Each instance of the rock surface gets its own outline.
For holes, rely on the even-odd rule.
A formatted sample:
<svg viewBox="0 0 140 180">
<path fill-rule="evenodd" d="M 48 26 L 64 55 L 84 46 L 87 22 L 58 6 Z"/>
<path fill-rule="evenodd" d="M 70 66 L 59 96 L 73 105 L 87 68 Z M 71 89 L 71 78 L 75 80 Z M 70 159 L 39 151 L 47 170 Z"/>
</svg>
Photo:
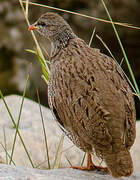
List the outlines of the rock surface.
<svg viewBox="0 0 140 180">
<path fill-rule="evenodd" d="M 97 172 L 92 172 L 82 171 L 71 169 L 63 169 L 47 170 L 29 169 L 21 167 L 16 167 L 5 165 L 1 164 L 3 165 L 0 165 L 0 179 L 3 180 L 116 180 L 108 174 L 105 174 Z M 117 179 L 120 180 L 139 180 L 140 178 L 140 174 L 135 174 L 137 175 L 132 175 L 132 176 L 128 178 L 124 178 L 124 177 Z"/>
<path fill-rule="evenodd" d="M 41 120 L 40 112 L 38 104 L 26 98 L 24 100 L 19 129 L 21 135 L 28 150 L 35 167 L 43 169 L 47 169 L 48 167 L 44 138 L 43 130 Z M 42 106 L 41 107 L 44 119 L 46 129 L 49 152 L 50 162 L 52 168 L 54 161 L 55 157 L 60 140 L 62 133 L 57 124 L 54 120 L 51 113 L 49 109 Z M 1 129 L 0 134 L 0 142 L 4 143 L 4 133 L 3 128 L 5 129 L 6 137 L 7 150 L 10 155 L 12 147 L 15 130 L 13 127 L 13 125 L 5 106 L 2 100 L 0 100 L 0 125 Z M 70 167 L 69 163 L 68 163 L 67 159 L 69 159 L 72 165 L 80 165 L 84 153 L 74 146 L 70 140 L 66 136 L 64 139 L 62 151 L 61 163 L 55 163 L 61 165 L 58 167 Z M 59 170 L 51 171 L 32 171 L 35 173 L 34 176 L 43 172 L 50 176 L 49 180 L 53 179 L 53 176 L 58 173 L 58 177 L 64 174 L 72 180 L 72 174 L 75 175 L 75 179 L 78 180 L 78 176 L 83 178 L 87 176 L 90 179 L 95 176 L 96 177 L 100 176 L 98 174 L 83 172 L 85 173 L 74 170 L 68 169 L 63 170 Z M 22 144 L 19 138 L 17 137 L 13 160 L 17 166 L 24 166 L 29 168 L 31 165 L 28 159 Z M 140 161 L 139 163 L 140 155 L 140 145 L 139 147 L 140 141 L 140 122 L 137 122 L 137 137 L 134 145 L 132 148 L 132 156 L 134 164 L 134 172 L 136 173 L 140 172 Z M 20 107 L 22 100 L 22 96 L 12 95 L 4 98 L 16 122 L 19 115 Z M 4 163 L 6 162 L 6 158 L 4 149 L 0 145 L 0 155 L 3 160 L 0 160 Z M 0 168 L 5 168 L 4 172 L 8 171 L 10 176 L 12 172 L 12 167 L 1 165 Z M 20 176 L 20 172 L 27 172 L 22 168 L 18 168 L 17 172 Z M 28 170 L 26 175 L 32 176 L 31 175 L 32 170 Z M 1 174 L 4 170 L 0 170 L 0 177 L 2 177 Z M 107 179 L 112 178 L 109 176 L 107 176 Z M 96 158 L 97 157 L 93 157 L 95 162 Z M 100 175 L 103 179 L 105 177 Z M 41 178 L 43 179 L 43 174 Z M 42 175 L 38 175 L 39 177 Z M 14 171 L 16 172 L 16 169 Z"/>
<path fill-rule="evenodd" d="M 47 170 L 29 169 L 21 167 L 16 167 L 5 165 L 0 165 L 0 179 L 3 180 L 114 180 L 116 179 L 110 176 L 110 175 L 97 172 L 92 172 L 82 171 L 71 169 L 63 169 Z M 132 176 L 128 178 L 124 178 L 124 177 L 117 179 L 120 180 L 139 180 L 140 178 L 140 174 L 135 174 L 137 175 L 132 175 Z"/>
<path fill-rule="evenodd" d="M 47 162 L 45 144 L 43 131 L 40 112 L 38 104 L 30 100 L 25 98 L 23 106 L 19 128 L 20 133 L 23 139 L 28 150 L 35 167 L 39 165 L 39 168 L 47 168 Z M 53 164 L 59 143 L 62 135 L 62 131 L 59 128 L 57 124 L 53 119 L 52 115 L 49 109 L 41 106 L 43 116 L 46 129 L 47 138 L 49 150 L 49 154 L 51 165 Z M 79 165 L 83 156 L 83 152 L 78 149 L 77 147 L 73 146 L 72 142 L 66 137 L 64 138 L 62 158 L 60 167 L 68 167 L 70 166 L 66 158 L 70 159 L 71 163 L 74 165 Z M 15 133 L 15 130 L 11 120 L 8 113 L 2 100 L 0 100 L 0 127 L 5 129 L 7 149 L 10 154 L 11 152 L 12 146 Z M 29 161 L 22 144 L 20 140 L 17 135 L 17 137 L 13 161 L 18 165 L 29 167 L 31 167 L 30 161 Z M 21 96 L 12 95 L 4 98 L 10 110 L 15 121 L 17 121 L 19 115 L 20 107 L 22 100 Z M 0 134 L 0 141 L 4 143 L 4 133 L 1 129 Z M 0 154 L 5 160 L 5 152 L 0 145 Z"/>
</svg>

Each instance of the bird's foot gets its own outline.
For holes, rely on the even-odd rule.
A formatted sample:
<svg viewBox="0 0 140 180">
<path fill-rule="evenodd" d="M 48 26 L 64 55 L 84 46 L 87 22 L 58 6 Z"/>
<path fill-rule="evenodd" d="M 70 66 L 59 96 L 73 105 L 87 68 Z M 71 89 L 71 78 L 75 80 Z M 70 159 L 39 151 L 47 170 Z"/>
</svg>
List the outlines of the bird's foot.
<svg viewBox="0 0 140 180">
<path fill-rule="evenodd" d="M 80 167 L 76 166 L 72 166 L 72 168 L 80 170 L 94 171 L 95 170 L 104 172 L 108 172 L 108 168 L 99 166 L 95 166 L 93 162 L 92 163 L 92 158 L 90 153 L 87 153 L 87 166 L 81 167 L 83 166 Z"/>
<path fill-rule="evenodd" d="M 81 166 L 77 167 L 79 166 L 73 166 L 70 168 L 81 170 L 94 171 L 95 170 L 104 172 L 108 172 L 108 168 L 99 166 L 95 166 L 94 164 L 91 164 L 88 166 L 79 167 Z"/>
</svg>

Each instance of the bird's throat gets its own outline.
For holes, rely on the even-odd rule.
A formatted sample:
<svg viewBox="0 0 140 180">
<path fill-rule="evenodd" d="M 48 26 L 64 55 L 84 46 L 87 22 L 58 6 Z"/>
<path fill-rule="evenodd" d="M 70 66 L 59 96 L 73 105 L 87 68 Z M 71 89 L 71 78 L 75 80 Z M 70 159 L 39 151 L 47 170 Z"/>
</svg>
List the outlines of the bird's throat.
<svg viewBox="0 0 140 180">
<path fill-rule="evenodd" d="M 76 37 L 76 36 L 73 32 L 65 30 L 65 31 L 62 32 L 55 35 L 51 41 L 51 57 L 55 56 L 60 50 L 67 47 L 69 43 L 70 40 Z"/>
</svg>

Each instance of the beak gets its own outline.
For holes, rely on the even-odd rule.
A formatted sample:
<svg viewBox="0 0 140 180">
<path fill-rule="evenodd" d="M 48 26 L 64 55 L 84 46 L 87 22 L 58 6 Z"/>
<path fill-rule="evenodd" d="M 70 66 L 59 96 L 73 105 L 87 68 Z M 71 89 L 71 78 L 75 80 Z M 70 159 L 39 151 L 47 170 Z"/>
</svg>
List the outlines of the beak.
<svg viewBox="0 0 140 180">
<path fill-rule="evenodd" d="M 37 30 L 39 28 L 34 25 L 30 25 L 28 28 L 28 30 Z"/>
</svg>

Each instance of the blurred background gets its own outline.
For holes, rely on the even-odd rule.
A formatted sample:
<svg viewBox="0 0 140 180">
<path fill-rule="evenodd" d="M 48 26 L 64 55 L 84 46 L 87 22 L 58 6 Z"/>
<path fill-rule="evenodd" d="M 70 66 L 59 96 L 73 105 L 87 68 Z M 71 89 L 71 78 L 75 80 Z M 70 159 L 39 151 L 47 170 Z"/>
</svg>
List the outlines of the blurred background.
<svg viewBox="0 0 140 180">
<path fill-rule="evenodd" d="M 47 99 L 47 88 L 44 82 L 41 77 L 42 71 L 39 62 L 36 56 L 26 51 L 25 49 L 34 49 L 34 43 L 31 36 L 24 18 L 23 13 L 20 7 L 18 0 L 0 0 L 0 88 L 2 91 L 3 95 L 16 94 L 22 95 L 28 73 L 30 73 L 30 77 L 26 93 L 26 97 L 37 101 L 36 90 L 38 88 L 42 105 L 48 106 Z M 72 27 L 74 31 L 79 37 L 83 39 L 88 43 L 90 39 L 94 27 L 96 27 L 96 33 L 100 36 L 110 49 L 116 58 L 118 62 L 121 62 L 123 56 L 111 25 L 106 23 L 101 22 L 70 14 L 57 11 L 60 14 L 65 18 Z M 105 11 L 101 1 L 97 0 L 40 0 L 34 0 L 33 2 L 56 7 L 104 19 L 108 19 Z M 114 0 L 104 0 L 114 21 L 123 22 L 135 25 L 140 27 L 140 0 L 120 0 L 122 1 Z M 117 26 L 117 29 L 126 51 L 129 60 L 139 87 L 140 83 L 140 30 Z M 29 16 L 30 24 L 37 20 L 40 15 L 50 10 L 50 9 L 37 6 L 29 5 Z M 101 42 L 95 36 L 91 46 L 93 47 L 100 48 L 102 52 L 108 55 L 108 53 Z M 50 52 L 50 45 L 49 41 L 42 39 L 42 37 L 37 34 L 38 39 L 42 47 L 44 47 Z M 139 99 L 135 97 L 136 106 L 137 112 L 137 119 L 140 119 L 140 104 Z M 127 75 L 130 77 L 125 61 L 124 60 L 122 66 Z"/>
</svg>

